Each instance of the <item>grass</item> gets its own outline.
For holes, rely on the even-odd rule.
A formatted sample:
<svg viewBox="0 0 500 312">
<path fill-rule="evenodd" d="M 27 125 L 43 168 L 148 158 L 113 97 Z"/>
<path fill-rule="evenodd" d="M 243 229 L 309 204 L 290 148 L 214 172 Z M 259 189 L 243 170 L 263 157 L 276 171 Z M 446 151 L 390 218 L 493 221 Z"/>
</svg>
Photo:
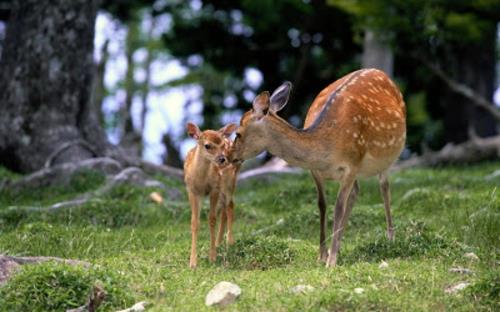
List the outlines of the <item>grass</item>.
<svg viewBox="0 0 500 312">
<path fill-rule="evenodd" d="M 105 181 L 101 174 L 94 172 L 82 172 L 63 187 L 55 187 L 19 192 L 0 192 L 0 252 L 13 255 L 52 256 L 84 260 L 94 264 L 93 268 L 86 269 L 49 262 L 41 265 L 25 265 L 0 291 L 0 311 L 58 311 L 84 304 L 90 289 L 95 283 L 102 284 L 110 294 L 102 311 L 115 311 L 142 299 L 153 303 L 148 311 L 195 311 L 212 310 L 204 306 L 204 296 L 218 282 L 224 280 L 237 283 L 242 289 L 242 296 L 228 309 L 242 311 L 426 311 L 433 310 L 474 311 L 499 311 L 500 305 L 499 237 L 500 231 L 500 177 L 489 179 L 484 178 L 500 166 L 499 161 L 471 166 L 408 170 L 391 176 L 391 182 L 396 239 L 393 244 L 385 239 L 385 219 L 376 179 L 361 181 L 361 193 L 343 238 L 338 267 L 329 270 L 317 261 L 319 230 L 314 184 L 308 175 L 273 176 L 268 179 L 247 181 L 238 188 L 236 198 L 235 246 L 219 246 L 217 263 L 211 264 L 208 259 L 207 201 L 202 212 L 202 226 L 199 239 L 199 267 L 193 271 L 188 268 L 190 244 L 190 209 L 181 184 L 157 176 L 169 185 L 183 190 L 183 198 L 178 203 L 167 200 L 161 206 L 149 200 L 149 194 L 156 189 L 121 186 L 112 192 L 77 208 L 55 212 L 29 211 L 26 207 L 39 207 L 60 201 L 97 188 Z M 309 284 L 315 288 L 311 293 L 297 295 L 290 292 L 290 288 L 299 284 Z M 470 286 L 455 294 L 446 294 L 443 289 L 463 281 L 469 282 Z M 327 189 L 331 217 L 337 185 L 331 182 Z M 449 272 L 449 268 L 461 266 L 470 269 L 475 273 L 466 275 Z M 20 177 L 0 167 L 0 179 Z M 468 252 L 474 252 L 481 260 L 475 261 L 463 256 Z M 382 260 L 390 265 L 386 268 L 378 268 Z M 355 288 L 363 288 L 363 292 L 355 293 Z"/>
</svg>

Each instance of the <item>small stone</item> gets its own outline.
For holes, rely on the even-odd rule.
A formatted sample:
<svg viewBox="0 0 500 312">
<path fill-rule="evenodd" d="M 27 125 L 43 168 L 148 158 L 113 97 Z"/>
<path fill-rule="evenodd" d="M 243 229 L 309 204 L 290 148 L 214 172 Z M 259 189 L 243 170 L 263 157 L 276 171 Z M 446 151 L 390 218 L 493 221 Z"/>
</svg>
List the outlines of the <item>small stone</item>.
<svg viewBox="0 0 500 312">
<path fill-rule="evenodd" d="M 471 270 L 466 268 L 459 267 L 455 267 L 457 268 L 451 268 L 450 267 L 449 272 L 454 273 L 466 274 L 470 274 L 475 273 Z"/>
<path fill-rule="evenodd" d="M 206 297 L 205 302 L 206 306 L 214 306 L 212 305 L 223 306 L 228 305 L 232 303 L 240 296 L 241 292 L 241 288 L 237 285 L 226 281 L 222 281 L 216 285 L 209 292 Z"/>
<path fill-rule="evenodd" d="M 446 294 L 452 294 L 457 292 L 469 286 L 471 284 L 468 282 L 461 282 L 459 283 L 449 287 L 444 290 Z"/>
<path fill-rule="evenodd" d="M 475 253 L 471 252 L 464 254 L 464 257 L 469 259 L 477 261 L 478 259 L 479 261 L 479 258 Z"/>
<path fill-rule="evenodd" d="M 293 287 L 289 290 L 294 294 L 304 294 L 308 292 L 310 292 L 314 290 L 314 287 L 310 285 L 297 285 Z"/>
<path fill-rule="evenodd" d="M 161 195 L 157 192 L 152 192 L 149 196 L 149 198 L 153 201 L 158 204 L 162 204 L 164 200 L 162 196 L 163 195 Z"/>
<path fill-rule="evenodd" d="M 142 301 L 135 304 L 131 307 L 130 308 L 118 311 L 116 312 L 141 312 L 145 311 L 146 307 L 148 304 L 148 302 L 144 301 Z"/>
<path fill-rule="evenodd" d="M 354 293 L 358 294 L 362 294 L 364 291 L 364 289 L 362 288 L 355 288 L 354 291 Z"/>
<path fill-rule="evenodd" d="M 379 269 L 383 269 L 388 268 L 389 265 L 386 261 L 382 260 L 383 261 L 379 264 L 378 268 L 379 266 Z"/>
</svg>

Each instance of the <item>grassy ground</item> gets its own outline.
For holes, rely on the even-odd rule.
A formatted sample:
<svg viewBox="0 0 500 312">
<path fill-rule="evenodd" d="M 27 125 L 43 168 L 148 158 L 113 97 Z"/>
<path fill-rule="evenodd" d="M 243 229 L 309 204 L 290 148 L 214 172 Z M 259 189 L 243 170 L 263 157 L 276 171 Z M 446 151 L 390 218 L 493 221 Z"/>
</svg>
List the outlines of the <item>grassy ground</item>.
<svg viewBox="0 0 500 312">
<path fill-rule="evenodd" d="M 242 288 L 242 296 L 228 310 L 249 311 L 368 311 L 434 311 L 439 310 L 462 311 L 500 311 L 500 289 L 499 253 L 500 219 L 500 176 L 488 176 L 500 167 L 500 162 L 472 166 L 410 170 L 391 175 L 396 242 L 390 243 L 385 238 L 385 220 L 377 183 L 372 179 L 361 182 L 361 192 L 343 239 L 339 266 L 329 270 L 317 262 L 318 216 L 314 186 L 309 175 L 274 176 L 265 180 L 248 181 L 238 188 L 235 231 L 236 244 L 230 248 L 224 246 L 219 249 L 217 264 L 208 263 L 208 224 L 203 221 L 199 241 L 199 268 L 194 271 L 188 268 L 190 241 L 190 210 L 184 195 L 180 201 L 157 205 L 147 197 L 154 190 L 123 186 L 79 208 L 54 212 L 28 212 L 22 207 L 48 205 L 98 187 L 105 180 L 99 173 L 82 172 L 63 188 L 41 189 L 18 193 L 0 192 L 0 252 L 12 255 L 39 255 L 86 260 L 96 265 L 92 270 L 52 263 L 24 267 L 7 285 L 0 289 L 0 311 L 59 311 L 84 304 L 89 288 L 97 281 L 110 293 L 103 310 L 113 311 L 144 299 L 153 303 L 148 311 L 195 311 L 210 310 L 204 304 L 205 295 L 218 282 L 224 280 L 236 283 Z M 290 288 L 300 283 L 315 287 L 311 293 L 297 295 L 290 292 Z M 446 294 L 444 289 L 463 281 L 471 282 L 470 286 L 454 294 Z M 337 185 L 333 183 L 328 186 L 329 207 L 333 206 Z M 463 267 L 473 270 L 473 275 L 448 272 L 451 267 Z M 0 177 L 17 178 L 14 174 L 0 168 Z M 468 252 L 476 253 L 479 261 L 463 257 Z M 181 184 L 164 180 L 169 186 L 183 188 Z M 382 260 L 388 263 L 388 268 L 378 268 Z M 206 201 L 201 220 L 206 221 Z"/>
</svg>

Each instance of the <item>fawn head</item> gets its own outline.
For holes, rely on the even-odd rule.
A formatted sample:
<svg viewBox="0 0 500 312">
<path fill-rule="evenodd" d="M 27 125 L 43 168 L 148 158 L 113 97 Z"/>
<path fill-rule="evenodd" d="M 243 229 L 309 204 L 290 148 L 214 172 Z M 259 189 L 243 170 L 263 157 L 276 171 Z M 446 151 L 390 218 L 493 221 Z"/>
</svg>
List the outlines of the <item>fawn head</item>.
<svg viewBox="0 0 500 312">
<path fill-rule="evenodd" d="M 256 156 L 265 150 L 269 143 L 269 139 L 266 134 L 266 127 L 269 116 L 274 115 L 279 111 L 287 104 L 292 86 L 291 82 L 285 82 L 270 95 L 268 91 L 262 92 L 254 99 L 251 110 L 247 111 L 242 117 L 240 122 L 240 126 L 237 131 L 235 140 L 231 150 L 231 161 L 237 163 Z"/>
<path fill-rule="evenodd" d="M 197 147 L 204 158 L 220 166 L 225 166 L 229 163 L 228 159 L 229 147 L 229 140 L 226 139 L 236 130 L 237 126 L 236 124 L 229 124 L 225 126 L 217 131 L 213 130 L 208 130 L 202 131 L 193 123 L 189 122 L 187 125 L 187 131 L 189 136 L 197 140 Z"/>
</svg>

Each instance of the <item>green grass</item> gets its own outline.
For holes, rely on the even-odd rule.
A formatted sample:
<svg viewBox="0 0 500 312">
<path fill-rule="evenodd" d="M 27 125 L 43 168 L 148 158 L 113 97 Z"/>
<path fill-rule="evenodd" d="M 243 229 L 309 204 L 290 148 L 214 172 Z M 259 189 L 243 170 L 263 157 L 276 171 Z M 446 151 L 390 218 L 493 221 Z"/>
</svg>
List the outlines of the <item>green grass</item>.
<svg viewBox="0 0 500 312">
<path fill-rule="evenodd" d="M 39 207 L 67 199 L 95 189 L 104 182 L 103 176 L 95 172 L 82 172 L 63 187 L 0 193 L 0 252 L 12 255 L 51 256 L 84 260 L 93 263 L 93 267 L 86 269 L 53 263 L 24 266 L 6 286 L 0 288 L 0 311 L 58 311 L 84 304 L 92 284 L 101 284 L 110 294 L 102 311 L 115 311 L 141 299 L 153 303 L 148 311 L 196 311 L 211 310 L 204 305 L 204 296 L 218 282 L 224 280 L 237 283 L 242 289 L 242 296 L 227 310 L 250 311 L 431 311 L 438 310 L 461 311 L 500 311 L 500 258 L 500 178 L 484 179 L 500 166 L 499 162 L 471 166 L 408 170 L 391 175 L 391 183 L 396 240 L 392 243 L 385 239 L 385 217 L 376 179 L 361 180 L 361 192 L 344 236 L 338 267 L 329 270 L 317 261 L 319 235 L 315 188 L 309 175 L 275 176 L 265 180 L 250 180 L 239 186 L 236 196 L 235 246 L 219 246 L 217 263 L 211 264 L 208 260 L 207 201 L 204 205 L 199 241 L 199 267 L 193 271 L 188 268 L 190 245 L 190 211 L 182 184 L 157 176 L 170 186 L 180 188 L 184 194 L 180 201 L 156 204 L 147 198 L 154 189 L 123 186 L 80 207 L 52 212 L 43 211 L 33 212 L 26 207 Z M 330 219 L 338 186 L 329 182 L 327 189 Z M 443 289 L 463 281 L 471 282 L 469 287 L 455 294 L 446 294 Z M 316 288 L 311 292 L 299 295 L 291 294 L 290 288 L 299 284 L 308 284 Z M 450 268 L 459 266 L 471 269 L 475 273 L 466 275 L 449 272 Z M 20 177 L 0 167 L 0 179 Z M 474 252 L 481 260 L 476 261 L 463 257 L 466 252 Z M 386 269 L 378 268 L 382 260 L 390 264 Z M 360 294 L 354 292 L 354 288 L 364 288 Z"/>
</svg>

